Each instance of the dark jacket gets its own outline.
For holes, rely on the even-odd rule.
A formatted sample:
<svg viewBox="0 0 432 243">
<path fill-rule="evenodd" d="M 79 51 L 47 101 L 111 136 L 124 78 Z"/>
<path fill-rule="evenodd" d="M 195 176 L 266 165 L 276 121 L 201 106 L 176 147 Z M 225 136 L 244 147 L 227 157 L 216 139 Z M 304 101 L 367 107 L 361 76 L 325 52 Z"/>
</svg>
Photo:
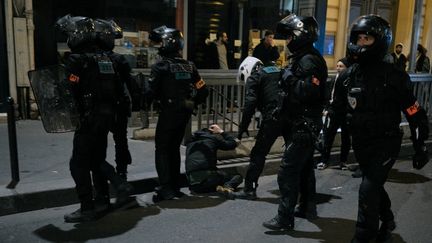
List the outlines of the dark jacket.
<svg viewBox="0 0 432 243">
<path fill-rule="evenodd" d="M 393 52 L 391 55 L 393 58 L 393 62 L 396 68 L 400 70 L 405 71 L 406 69 L 407 58 L 402 52 L 399 57 L 399 59 L 396 54 L 396 53 Z"/>
<path fill-rule="evenodd" d="M 275 46 L 270 46 L 266 47 L 266 45 L 264 43 L 264 39 L 262 39 L 260 43 L 256 46 L 253 52 L 252 56 L 257 58 L 261 60 L 265 66 L 273 65 L 272 61 L 273 62 L 274 62 L 278 59 L 280 55 L 277 47 Z"/>
<path fill-rule="evenodd" d="M 160 102 L 160 108 L 163 110 L 167 109 L 172 111 L 187 112 L 192 112 L 197 105 L 204 103 L 208 94 L 208 90 L 206 85 L 199 74 L 196 67 L 192 62 L 185 60 L 180 57 L 164 57 L 163 59 L 152 66 L 150 77 L 148 81 L 148 89 L 145 93 L 149 100 L 153 100 L 154 99 Z"/>
<path fill-rule="evenodd" d="M 349 117 L 350 129 L 352 132 L 353 140 L 367 142 L 375 138 L 382 138 L 388 136 L 400 136 L 399 125 L 401 121 L 401 111 L 404 113 L 411 126 L 420 126 L 420 133 L 427 129 L 427 119 L 425 111 L 419 105 L 412 91 L 412 85 L 408 74 L 404 71 L 399 70 L 392 64 L 381 61 L 367 63 L 363 65 L 355 64 L 342 72 L 339 78 L 343 81 L 338 86 L 337 98 L 339 102 L 346 104 Z M 427 134 L 421 134 L 427 138 Z"/>
<path fill-rule="evenodd" d="M 423 54 L 421 54 L 418 59 L 417 59 L 415 72 L 424 73 L 429 73 L 430 71 L 430 58 Z"/>
<path fill-rule="evenodd" d="M 304 117 L 313 118 L 321 117 L 325 102 L 325 84 L 328 76 L 326 62 L 318 51 L 314 47 L 310 46 L 292 56 L 292 64 L 285 68 L 282 77 L 281 86 L 287 92 L 288 96 L 284 104 L 284 113 L 287 113 L 294 120 Z"/>
<path fill-rule="evenodd" d="M 269 66 L 260 69 L 252 73 L 250 77 L 246 80 L 245 89 L 245 99 L 241 122 L 240 127 L 247 129 L 251 120 L 256 108 L 262 113 L 264 123 L 267 120 L 272 119 L 272 114 L 278 105 L 279 93 L 280 89 L 278 84 L 281 77 L 281 70 L 274 66 Z"/>
<path fill-rule="evenodd" d="M 130 68 L 125 58 L 121 55 L 111 52 L 94 51 L 83 53 L 72 53 L 68 58 L 66 65 L 67 75 L 68 81 L 72 84 L 73 94 L 77 102 L 79 112 L 81 121 L 81 125 L 90 124 L 93 126 L 94 130 L 98 129 L 107 130 L 111 125 L 115 118 L 116 114 L 126 108 L 124 105 L 128 103 L 128 97 L 125 90 L 126 82 L 131 82 Z"/>
<path fill-rule="evenodd" d="M 220 67 L 218 55 L 219 55 L 215 41 L 212 41 L 211 43 L 207 45 L 205 53 L 206 67 L 206 68 L 211 69 L 220 69 Z M 230 69 L 234 68 L 234 55 L 233 50 L 231 50 L 227 44 L 224 44 L 226 48 L 227 56 L 227 60 L 228 68 Z"/>
<path fill-rule="evenodd" d="M 226 150 L 231 150 L 235 148 L 237 144 L 233 137 L 226 133 L 218 134 L 212 134 L 208 129 L 204 129 L 194 133 L 191 139 L 187 144 L 186 151 L 186 157 L 185 161 L 186 173 L 188 174 L 192 172 L 208 170 L 216 170 L 217 158 L 217 149 Z"/>
</svg>

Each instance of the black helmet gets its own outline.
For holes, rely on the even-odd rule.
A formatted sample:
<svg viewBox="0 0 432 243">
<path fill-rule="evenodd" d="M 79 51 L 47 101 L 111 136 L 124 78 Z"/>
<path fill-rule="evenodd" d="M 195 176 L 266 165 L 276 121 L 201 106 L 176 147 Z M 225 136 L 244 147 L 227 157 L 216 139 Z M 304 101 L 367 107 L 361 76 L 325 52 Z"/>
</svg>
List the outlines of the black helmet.
<svg viewBox="0 0 432 243">
<path fill-rule="evenodd" d="M 305 17 L 303 16 L 296 16 L 295 14 L 291 14 L 279 21 L 276 28 L 276 34 L 285 38 L 292 36 L 292 41 L 288 45 L 289 50 L 294 53 L 303 47 L 308 45 L 312 45 L 318 38 L 318 24 L 314 17 L 310 16 Z"/>
<path fill-rule="evenodd" d="M 81 48 L 94 42 L 94 31 L 95 29 L 94 22 L 91 18 L 80 16 L 72 16 L 68 14 L 57 21 L 55 25 L 57 29 L 58 29 L 62 32 L 68 36 L 67 41 L 67 46 L 72 50 L 79 48 Z"/>
<path fill-rule="evenodd" d="M 169 28 L 165 26 L 161 26 L 157 28 L 156 28 L 151 31 L 149 35 L 149 39 L 154 42 L 161 43 L 161 45 L 159 48 L 159 54 L 163 56 L 167 56 L 168 55 L 177 53 L 181 50 L 183 49 L 184 42 L 183 38 L 183 34 L 178 30 L 177 29 Z"/>
<path fill-rule="evenodd" d="M 391 28 L 388 22 L 379 16 L 371 14 L 362 16 L 356 19 L 351 28 L 350 36 L 348 45 L 347 49 L 348 55 L 352 61 L 359 62 L 366 61 L 374 59 L 381 60 L 386 54 L 392 39 L 392 35 Z M 369 46 L 361 46 L 357 45 L 357 39 L 359 34 L 365 34 L 373 36 L 375 40 L 373 44 Z"/>
<path fill-rule="evenodd" d="M 96 43 L 102 50 L 109 51 L 113 49 L 114 47 L 114 40 L 120 38 L 123 36 L 122 29 L 112 20 L 96 19 L 95 21 L 94 19 L 95 29 L 95 33 Z"/>
</svg>

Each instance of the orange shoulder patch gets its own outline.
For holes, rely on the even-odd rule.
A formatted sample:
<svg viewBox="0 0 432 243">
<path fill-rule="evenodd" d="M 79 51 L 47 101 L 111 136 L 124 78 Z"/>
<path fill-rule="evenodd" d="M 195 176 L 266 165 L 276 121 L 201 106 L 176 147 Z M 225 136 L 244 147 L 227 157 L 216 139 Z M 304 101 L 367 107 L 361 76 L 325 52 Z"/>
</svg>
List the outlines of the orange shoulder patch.
<svg viewBox="0 0 432 243">
<path fill-rule="evenodd" d="M 413 115 L 419 111 L 420 107 L 419 103 L 416 101 L 413 105 L 407 108 L 406 111 L 408 114 L 408 115 L 412 116 Z"/>
<path fill-rule="evenodd" d="M 69 78 L 68 79 L 70 82 L 77 83 L 79 82 L 79 77 L 73 74 L 70 74 Z"/>
<path fill-rule="evenodd" d="M 199 81 L 195 83 L 195 88 L 197 89 L 201 89 L 204 85 L 205 87 L 205 83 L 203 79 L 200 79 Z"/>
</svg>

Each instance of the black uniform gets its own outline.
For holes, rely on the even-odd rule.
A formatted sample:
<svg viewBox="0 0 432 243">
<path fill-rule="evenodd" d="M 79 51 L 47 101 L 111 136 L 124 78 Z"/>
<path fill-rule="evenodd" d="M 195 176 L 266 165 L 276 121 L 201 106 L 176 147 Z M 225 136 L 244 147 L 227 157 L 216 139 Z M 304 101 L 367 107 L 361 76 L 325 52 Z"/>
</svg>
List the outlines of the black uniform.
<svg viewBox="0 0 432 243">
<path fill-rule="evenodd" d="M 384 59 L 392 38 L 391 29 L 389 23 L 379 16 L 371 14 L 359 17 L 352 25 L 348 47 L 348 56 L 354 64 L 340 74 L 336 96 L 336 100 L 347 104 L 349 126 L 352 136 L 352 142 L 355 156 L 363 175 L 359 191 L 358 214 L 355 235 L 352 242 L 368 242 L 375 238 L 379 242 L 387 242 L 391 237 L 390 233 L 395 227 L 394 216 L 391 210 L 391 202 L 384 186 L 387 177 L 398 155 L 401 146 L 402 132 L 399 127 L 401 120 L 401 110 L 405 115 L 410 125 L 416 154 L 413 159 L 413 166 L 420 169 L 428 160 L 423 140 L 427 139 L 429 131 L 427 118 L 425 110 L 421 108 L 413 95 L 410 79 L 406 72 L 398 69 L 391 63 L 387 63 Z M 374 40 L 368 42 L 364 39 Z M 381 219 L 381 226 L 378 224 Z"/>
<path fill-rule="evenodd" d="M 315 148 L 315 142 L 318 134 L 321 129 L 321 115 L 324 104 L 324 94 L 325 84 L 327 77 L 327 67 L 325 61 L 316 49 L 311 46 L 299 52 L 293 58 L 293 63 L 291 67 L 287 67 L 282 81 L 286 87 L 288 96 L 284 104 L 283 113 L 287 114 L 290 118 L 290 123 L 286 125 L 291 129 L 291 141 L 286 147 L 278 177 L 278 182 L 281 194 L 281 202 L 279 205 L 278 214 L 280 222 L 292 226 L 294 225 L 294 210 L 297 203 L 298 194 L 300 193 L 299 211 L 303 214 L 310 214 L 316 216 L 315 187 L 315 181 L 313 155 Z"/>
<path fill-rule="evenodd" d="M 224 132 L 220 134 L 213 134 L 207 128 L 194 133 L 191 139 L 187 144 L 185 164 L 186 168 L 186 173 L 190 186 L 190 190 L 199 193 L 210 192 L 214 192 L 217 186 L 223 186 L 234 189 L 242 182 L 242 177 L 239 175 L 232 175 L 218 169 L 217 166 L 217 149 L 226 150 L 236 149 L 237 143 L 233 137 Z M 235 176 L 235 180 L 231 181 L 234 177 Z"/>
<path fill-rule="evenodd" d="M 371 240 L 378 234 L 379 220 L 384 224 L 394 221 L 394 216 L 391 210 L 391 202 L 385 189 L 384 184 L 400 150 L 402 135 L 399 125 L 401 121 L 401 111 L 406 115 L 410 125 L 416 127 L 423 122 L 427 128 L 427 120 L 424 109 L 420 108 L 412 92 L 410 79 L 406 72 L 398 69 L 391 64 L 380 61 L 371 61 L 360 65 L 356 64 L 345 71 L 340 78 L 345 81 L 339 84 L 345 83 L 345 87 L 339 87 L 338 100 L 347 102 L 350 116 L 349 120 L 352 136 L 354 153 L 363 173 L 363 178 L 359 192 L 359 204 L 356 234 L 356 238 L 360 240 Z M 422 140 L 426 139 L 428 133 L 422 132 Z"/>
<path fill-rule="evenodd" d="M 112 53 L 100 52 L 95 50 L 84 52 L 73 52 L 69 57 L 66 68 L 68 72 L 68 80 L 72 83 L 80 114 L 80 125 L 76 131 L 74 136 L 72 157 L 70 161 L 70 170 L 76 184 L 76 188 L 81 204 L 81 211 L 91 210 L 94 207 L 91 178 L 91 171 L 96 189 L 96 201 L 103 201 L 103 203 L 109 203 L 108 183 L 108 178 L 117 188 L 125 182 L 115 176 L 114 168 L 105 161 L 107 144 L 107 135 L 112 126 L 116 121 L 116 115 L 121 107 L 117 106 L 121 103 L 123 88 L 123 84 L 120 82 L 128 77 L 129 73 L 122 72 L 129 69 L 125 66 L 129 65 L 122 56 Z"/>
<path fill-rule="evenodd" d="M 208 91 L 195 66 L 192 62 L 182 59 L 179 55 L 169 57 L 165 57 L 160 61 L 152 66 L 149 82 L 150 90 L 149 95 L 160 102 L 160 111 L 157 124 L 155 138 L 156 168 L 159 178 L 159 182 L 161 187 L 157 189 L 160 196 L 164 199 L 168 199 L 173 198 L 180 187 L 179 183 L 180 169 L 180 153 L 179 148 L 184 135 L 186 126 L 196 105 L 203 103 L 208 95 Z"/>
<path fill-rule="evenodd" d="M 245 180 L 245 191 L 256 189 L 258 179 L 264 168 L 265 159 L 277 137 L 283 135 L 286 143 L 288 138 L 289 128 L 286 124 L 287 120 L 286 116 L 282 116 L 278 119 L 273 119 L 274 113 L 278 106 L 280 89 L 279 85 L 279 81 L 281 77 L 281 73 L 280 69 L 274 66 L 268 66 L 253 72 L 246 82 L 245 87 L 245 101 L 242 116 L 242 120 L 238 131 L 246 131 L 254 114 L 256 109 L 262 113 L 263 120 L 257 135 L 255 144 L 251 151 L 250 157 L 250 161 Z"/>
<path fill-rule="evenodd" d="M 123 85 L 123 91 L 121 95 L 120 103 L 118 105 L 119 108 L 116 117 L 115 122 L 112 127 L 111 130 L 115 144 L 115 154 L 116 172 L 124 178 L 126 178 L 127 169 L 127 165 L 132 163 L 132 158 L 128 146 L 127 133 L 128 119 L 131 115 L 132 110 L 137 110 L 133 108 L 140 105 L 140 91 L 136 83 L 133 79 L 130 74 L 131 70 L 129 65 L 127 63 L 123 63 L 123 65 L 119 65 L 120 71 L 122 81 Z M 121 63 L 127 61 L 119 55 L 113 55 L 113 58 L 117 61 Z"/>
</svg>

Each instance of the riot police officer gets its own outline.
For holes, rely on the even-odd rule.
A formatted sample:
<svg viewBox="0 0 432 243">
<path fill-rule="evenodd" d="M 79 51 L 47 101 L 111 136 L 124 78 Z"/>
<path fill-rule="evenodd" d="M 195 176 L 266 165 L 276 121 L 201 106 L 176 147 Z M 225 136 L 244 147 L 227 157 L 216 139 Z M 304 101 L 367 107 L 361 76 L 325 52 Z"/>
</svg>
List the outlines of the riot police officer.
<svg viewBox="0 0 432 243">
<path fill-rule="evenodd" d="M 183 48 L 183 38 L 182 33 L 178 30 L 162 26 L 152 30 L 149 37 L 151 41 L 160 44 L 159 53 L 162 59 L 151 67 L 151 74 L 149 80 L 149 90 L 147 91 L 148 99 L 156 99 L 160 104 L 160 110 L 156 129 L 155 140 L 155 162 L 160 184 L 156 189 L 155 201 L 170 199 L 181 196 L 179 180 L 181 160 L 179 148 L 184 135 L 185 129 L 196 106 L 204 102 L 208 94 L 208 91 L 205 83 L 201 78 L 196 67 L 192 62 L 182 59 L 180 52 Z"/>
<path fill-rule="evenodd" d="M 285 230 L 294 228 L 294 216 L 312 219 L 317 217 L 315 197 L 315 181 L 313 155 L 317 136 L 321 128 L 321 115 L 324 104 L 325 83 L 327 78 L 327 67 L 325 61 L 319 52 L 312 46 L 318 37 L 318 25 L 315 18 L 298 16 L 291 14 L 280 21 L 277 25 L 277 34 L 286 37 L 287 46 L 291 53 L 292 64 L 285 68 L 281 81 L 281 87 L 286 94 L 281 113 L 289 115 L 289 121 L 285 126 L 290 127 L 290 141 L 286 147 L 278 176 L 278 183 L 281 195 L 281 199 L 278 210 L 278 214 L 270 220 L 263 223 L 263 226 L 273 230 Z M 299 206 L 295 213 L 295 207 L 300 192 Z"/>
<path fill-rule="evenodd" d="M 258 179 L 263 170 L 265 162 L 265 158 L 278 136 L 283 135 L 286 143 L 288 140 L 289 128 L 285 125 L 287 122 L 286 115 L 274 119 L 273 115 L 278 106 L 280 89 L 279 82 L 281 75 L 281 70 L 275 66 L 270 66 L 264 67 L 263 63 L 259 59 L 252 57 L 247 57 L 242 63 L 239 68 L 238 80 L 245 82 L 245 101 L 242 115 L 242 119 L 239 128 L 238 139 L 242 138 L 243 134 L 248 132 L 248 128 L 252 117 L 257 109 L 262 113 L 263 120 L 257 135 L 255 144 L 250 153 L 250 161 L 245 179 L 245 185 L 242 191 L 233 193 L 234 198 L 246 199 L 251 200 L 256 199 L 256 191 L 258 184 Z"/>
<path fill-rule="evenodd" d="M 358 213 L 355 234 L 352 242 L 369 242 L 374 239 L 378 242 L 386 242 L 391 239 L 391 232 L 396 227 L 391 207 L 391 201 L 385 189 L 384 184 L 400 150 L 402 135 L 399 125 L 401 121 L 401 111 L 404 113 L 409 123 L 416 153 L 413 160 L 414 168 L 421 168 L 428 160 L 428 154 L 424 145 L 424 140 L 428 138 L 428 122 L 425 110 L 421 107 L 413 95 L 410 79 L 406 72 L 396 69 L 393 64 L 385 62 L 384 58 L 392 39 L 391 29 L 389 23 L 378 15 L 366 15 L 358 18 L 352 25 L 347 49 L 350 60 L 354 64 L 339 76 L 341 82 L 334 97 L 340 102 L 345 102 L 348 108 L 348 120 L 352 137 L 352 142 L 355 156 L 361 168 L 363 175 L 359 190 Z"/>
<path fill-rule="evenodd" d="M 105 33 L 109 36 L 101 35 L 96 28 L 94 20 L 87 17 L 74 17 L 67 15 L 56 22 L 58 28 L 68 35 L 67 43 L 72 51 L 66 62 L 66 68 L 67 80 L 72 87 L 73 92 L 78 108 L 80 122 L 75 132 L 73 142 L 73 151 L 70 163 L 71 174 L 76 184 L 76 189 L 80 202 L 80 208 L 64 217 L 66 222 L 78 222 L 95 220 L 108 210 L 110 206 L 109 199 L 108 178 L 117 190 L 117 203 L 123 202 L 132 191 L 132 187 L 115 174 L 114 168 L 105 161 L 107 144 L 107 135 L 115 121 L 119 103 L 122 98 L 123 86 L 122 80 L 126 80 L 129 75 L 126 61 L 122 56 L 104 52 L 102 43 L 110 40 L 104 38 L 111 37 L 114 41 L 113 32 Z M 96 192 L 94 198 L 92 190 L 92 177 Z"/>
<path fill-rule="evenodd" d="M 119 176 L 126 180 L 127 178 L 127 166 L 132 163 L 132 158 L 129 150 L 127 136 L 127 131 L 128 119 L 131 115 L 131 112 L 139 110 L 140 100 L 141 98 L 140 91 L 136 83 L 129 74 L 130 74 L 131 70 L 129 65 L 122 65 L 118 67 L 125 69 L 120 72 L 122 75 L 122 82 L 124 85 L 119 102 L 115 121 L 110 130 L 112 132 L 115 145 L 115 155 L 116 171 Z M 121 29 L 113 20 L 95 19 L 94 22 L 97 38 L 96 38 L 98 46 L 107 54 L 121 62 L 126 61 L 121 56 L 113 52 L 114 44 L 114 39 L 122 38 L 123 34 Z"/>
</svg>

